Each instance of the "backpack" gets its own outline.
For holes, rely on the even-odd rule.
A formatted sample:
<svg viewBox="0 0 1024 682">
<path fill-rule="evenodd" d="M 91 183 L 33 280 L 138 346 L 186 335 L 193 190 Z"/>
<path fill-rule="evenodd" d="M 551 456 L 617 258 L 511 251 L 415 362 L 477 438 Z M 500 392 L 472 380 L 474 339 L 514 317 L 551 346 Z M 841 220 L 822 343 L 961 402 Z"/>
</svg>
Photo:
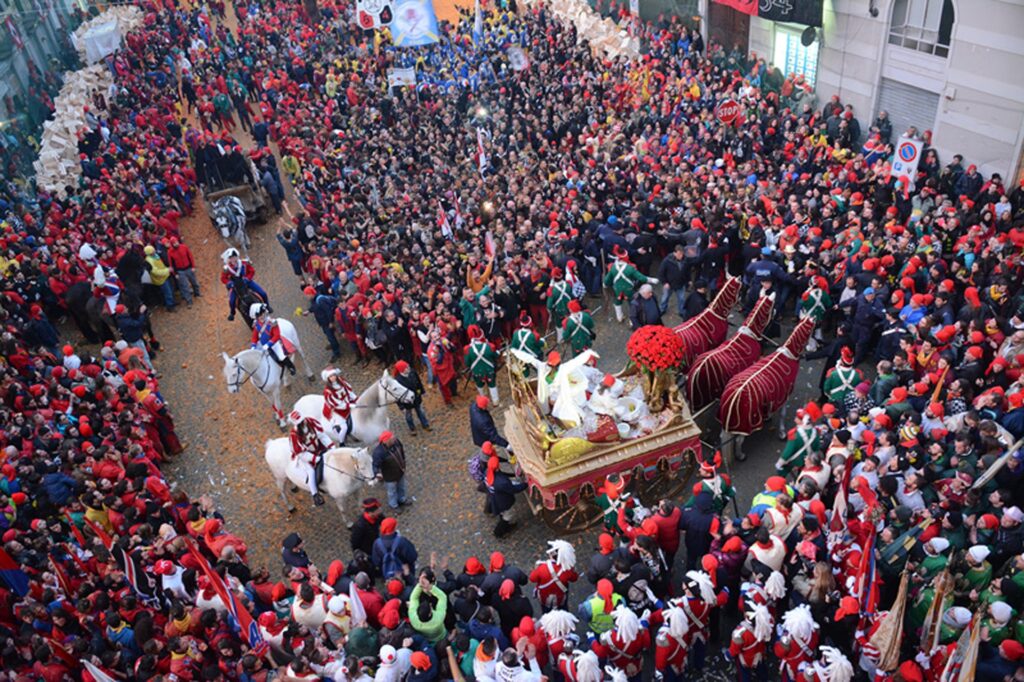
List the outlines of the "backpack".
<svg viewBox="0 0 1024 682">
<path fill-rule="evenodd" d="M 484 482 L 486 475 L 486 464 L 483 458 L 475 454 L 467 460 L 467 465 L 470 478 L 479 483 Z"/>
<path fill-rule="evenodd" d="M 404 572 L 402 562 L 396 557 L 396 550 L 399 543 L 399 539 L 397 534 L 390 547 L 386 547 L 382 540 L 381 544 L 383 551 L 383 555 L 381 565 L 381 572 L 384 579 L 387 579 L 396 574 L 400 575 Z"/>
</svg>

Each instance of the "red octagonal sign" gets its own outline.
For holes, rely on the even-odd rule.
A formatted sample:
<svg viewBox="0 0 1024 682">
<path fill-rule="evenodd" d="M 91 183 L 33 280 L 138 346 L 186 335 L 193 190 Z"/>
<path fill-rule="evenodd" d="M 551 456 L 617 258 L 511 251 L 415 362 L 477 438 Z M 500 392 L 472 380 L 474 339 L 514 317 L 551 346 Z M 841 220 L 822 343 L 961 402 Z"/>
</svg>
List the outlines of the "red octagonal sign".
<svg viewBox="0 0 1024 682">
<path fill-rule="evenodd" d="M 715 111 L 715 115 L 719 121 L 727 125 L 732 123 L 740 116 L 740 105 L 731 99 L 727 99 L 719 103 Z"/>
</svg>

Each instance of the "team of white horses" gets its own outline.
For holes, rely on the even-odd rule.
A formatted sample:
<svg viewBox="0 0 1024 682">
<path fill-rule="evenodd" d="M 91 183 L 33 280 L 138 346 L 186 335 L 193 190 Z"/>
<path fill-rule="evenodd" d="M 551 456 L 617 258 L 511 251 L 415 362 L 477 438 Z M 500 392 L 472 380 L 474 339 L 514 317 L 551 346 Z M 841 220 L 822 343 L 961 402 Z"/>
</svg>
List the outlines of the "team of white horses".
<svg viewBox="0 0 1024 682">
<path fill-rule="evenodd" d="M 283 429 L 310 416 L 322 424 L 324 432 L 338 445 L 325 453 L 322 489 L 334 502 L 344 516 L 344 500 L 374 478 L 369 447 L 376 444 L 381 433 L 389 429 L 388 404 L 411 403 L 414 397 L 412 391 L 399 383 L 385 370 L 382 375 L 360 394 L 351 412 L 351 434 L 348 423 L 336 417 L 324 418 L 324 398 L 322 393 L 307 394 L 300 398 L 286 417 L 281 405 L 281 390 L 289 385 L 289 374 L 269 356 L 266 348 L 245 349 L 233 356 L 221 353 L 225 364 L 223 371 L 229 393 L 238 393 L 244 384 L 250 383 L 265 396 L 272 406 L 278 426 Z M 292 457 L 288 437 L 280 437 L 266 441 L 265 458 L 282 498 L 289 512 L 295 509 L 285 493 L 285 486 L 288 481 L 303 490 L 307 490 L 306 472 Z M 294 325 L 286 319 L 276 318 L 281 335 L 294 346 L 308 381 L 313 382 L 314 374 L 304 353 Z M 347 447 L 345 442 L 359 445 L 355 447 Z"/>
</svg>

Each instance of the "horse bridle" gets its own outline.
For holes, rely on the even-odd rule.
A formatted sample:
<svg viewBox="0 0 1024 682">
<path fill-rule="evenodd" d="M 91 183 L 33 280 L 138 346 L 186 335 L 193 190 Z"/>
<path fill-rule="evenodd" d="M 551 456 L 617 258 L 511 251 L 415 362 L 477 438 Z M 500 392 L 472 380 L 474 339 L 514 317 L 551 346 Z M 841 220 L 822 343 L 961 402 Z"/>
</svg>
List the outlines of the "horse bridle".
<svg viewBox="0 0 1024 682">
<path fill-rule="evenodd" d="M 367 478 L 358 474 L 358 465 L 356 466 L 357 473 L 350 473 L 337 468 L 327 463 L 325 458 L 323 463 L 325 468 L 328 468 L 349 477 L 364 483 L 370 483 L 376 478 L 374 477 Z M 325 457 L 326 453 L 321 456 Z M 352 460 L 355 460 L 354 455 Z"/>
<path fill-rule="evenodd" d="M 394 398 L 396 403 L 401 407 L 404 403 L 396 393 L 389 388 L 385 381 L 383 377 L 378 380 L 378 385 L 385 394 L 386 395 Z M 411 389 L 406 388 L 407 391 L 412 392 Z"/>
<path fill-rule="evenodd" d="M 236 358 L 232 358 L 236 365 L 236 373 L 233 381 L 229 385 L 234 387 L 238 390 L 258 372 L 262 362 L 251 373 L 243 368 Z M 268 376 L 261 386 L 254 384 L 260 391 L 263 391 L 270 378 L 270 374 L 268 371 Z M 239 378 L 244 374 L 244 378 Z"/>
<path fill-rule="evenodd" d="M 396 393 L 387 386 L 383 377 L 381 377 L 377 382 L 379 388 L 386 395 L 394 398 L 396 403 L 400 406 L 405 404 Z M 382 404 L 374 405 L 359 405 L 353 404 L 350 409 L 378 409 L 387 406 Z M 410 388 L 405 390 L 412 392 Z"/>
</svg>

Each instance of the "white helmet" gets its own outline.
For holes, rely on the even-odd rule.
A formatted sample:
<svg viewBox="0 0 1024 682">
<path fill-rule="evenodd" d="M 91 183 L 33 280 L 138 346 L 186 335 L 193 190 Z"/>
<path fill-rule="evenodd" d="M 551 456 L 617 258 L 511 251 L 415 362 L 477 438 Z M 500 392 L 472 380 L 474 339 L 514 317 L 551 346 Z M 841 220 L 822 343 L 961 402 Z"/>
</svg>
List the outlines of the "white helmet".
<svg viewBox="0 0 1024 682">
<path fill-rule="evenodd" d="M 226 263 L 231 257 L 240 257 L 239 251 L 236 248 L 232 247 L 224 251 L 221 255 L 222 261 Z"/>
<path fill-rule="evenodd" d="M 250 318 L 256 319 L 262 314 L 268 310 L 265 304 L 261 302 L 257 302 L 252 304 L 251 305 L 249 311 Z"/>
</svg>

